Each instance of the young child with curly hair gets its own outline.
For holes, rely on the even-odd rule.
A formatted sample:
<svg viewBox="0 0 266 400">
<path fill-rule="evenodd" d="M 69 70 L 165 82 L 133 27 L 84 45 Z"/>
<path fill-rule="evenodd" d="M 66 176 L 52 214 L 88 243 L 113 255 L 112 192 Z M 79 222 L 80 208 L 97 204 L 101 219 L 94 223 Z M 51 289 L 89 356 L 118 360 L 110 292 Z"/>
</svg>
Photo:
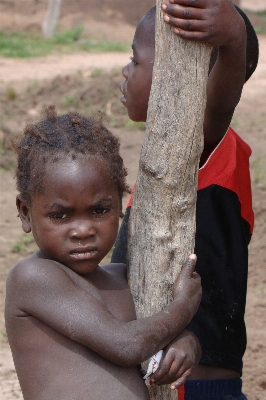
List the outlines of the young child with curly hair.
<svg viewBox="0 0 266 400">
<path fill-rule="evenodd" d="M 114 245 L 121 215 L 122 194 L 129 190 L 125 182 L 126 171 L 119 153 L 119 141 L 99 121 L 74 113 L 58 116 L 52 106 L 46 110 L 46 116 L 38 122 L 27 126 L 21 139 L 16 146 L 18 157 L 17 176 L 17 208 L 24 232 L 32 232 L 39 249 L 35 254 L 18 262 L 9 273 L 7 281 L 5 316 L 7 333 L 18 377 L 25 400 L 64 400 L 107 399 L 149 400 L 148 391 L 140 372 L 139 364 L 175 339 L 188 323 L 197 310 L 201 296 L 200 277 L 194 272 L 195 256 L 191 256 L 174 284 L 172 303 L 161 312 L 147 318 L 136 320 L 135 308 L 126 278 L 126 265 L 120 264 L 98 265 Z"/>
</svg>

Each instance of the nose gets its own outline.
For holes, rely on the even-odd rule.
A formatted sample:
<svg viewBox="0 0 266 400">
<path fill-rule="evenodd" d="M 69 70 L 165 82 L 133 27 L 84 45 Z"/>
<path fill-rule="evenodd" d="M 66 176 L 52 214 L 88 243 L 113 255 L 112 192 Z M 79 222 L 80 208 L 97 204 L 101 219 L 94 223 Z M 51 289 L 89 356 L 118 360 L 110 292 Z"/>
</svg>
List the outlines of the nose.
<svg viewBox="0 0 266 400">
<path fill-rule="evenodd" d="M 128 78 L 129 64 L 131 63 L 129 63 L 123 67 L 122 71 L 122 75 L 127 79 Z"/>
<path fill-rule="evenodd" d="M 89 238 L 95 236 L 97 232 L 96 227 L 91 224 L 90 222 L 80 221 L 73 226 L 71 228 L 68 233 L 69 238 L 73 240 L 84 240 Z"/>
</svg>

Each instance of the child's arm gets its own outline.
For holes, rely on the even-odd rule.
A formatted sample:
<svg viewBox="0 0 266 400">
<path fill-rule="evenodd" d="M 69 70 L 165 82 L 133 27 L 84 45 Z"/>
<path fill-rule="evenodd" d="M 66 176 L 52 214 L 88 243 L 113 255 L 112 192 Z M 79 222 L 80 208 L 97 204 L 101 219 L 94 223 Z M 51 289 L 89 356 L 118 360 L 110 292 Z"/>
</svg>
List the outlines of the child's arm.
<svg viewBox="0 0 266 400">
<path fill-rule="evenodd" d="M 185 39 L 200 41 L 215 46 L 219 46 L 218 57 L 216 62 L 210 73 L 207 85 L 207 101 L 204 120 L 204 149 L 201 161 L 201 165 L 204 163 L 211 152 L 225 134 L 227 130 L 234 112 L 234 110 L 240 99 L 243 85 L 245 80 L 246 64 L 246 31 L 245 24 L 242 18 L 235 8 L 230 0 L 199 0 L 195 2 L 191 0 L 170 0 L 170 4 L 165 4 L 161 7 L 165 13 L 165 22 L 175 27 L 174 30 L 177 35 Z"/>
<path fill-rule="evenodd" d="M 150 383 L 155 385 L 170 384 L 172 389 L 176 389 L 185 383 L 190 376 L 193 369 L 198 363 L 202 353 L 200 344 L 196 336 L 190 331 L 185 330 L 165 348 L 163 356 L 158 368 L 155 373 L 150 376 Z"/>
<path fill-rule="evenodd" d="M 93 350 L 109 360 L 119 365 L 126 366 L 137 365 L 163 348 L 181 332 L 196 312 L 201 298 L 201 288 L 199 275 L 194 272 L 195 264 L 195 259 L 190 259 L 182 270 L 174 285 L 173 291 L 174 301 L 162 311 L 157 314 L 147 318 L 125 322 L 116 319 L 101 300 L 100 293 L 95 287 L 88 282 L 88 287 L 86 291 L 76 284 L 62 266 L 49 260 L 36 259 L 23 261 L 12 269 L 7 281 L 7 295 L 11 309 L 15 303 L 16 307 L 11 313 L 18 318 L 29 317 L 35 317 L 53 329 Z"/>
</svg>

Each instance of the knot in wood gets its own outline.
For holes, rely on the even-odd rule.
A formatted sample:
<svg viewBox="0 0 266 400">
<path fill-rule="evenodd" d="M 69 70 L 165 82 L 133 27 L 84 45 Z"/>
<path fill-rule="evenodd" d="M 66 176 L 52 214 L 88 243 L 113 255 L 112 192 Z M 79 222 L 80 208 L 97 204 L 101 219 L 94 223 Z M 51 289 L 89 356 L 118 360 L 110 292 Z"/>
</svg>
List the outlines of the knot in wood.
<svg viewBox="0 0 266 400">
<path fill-rule="evenodd" d="M 188 204 L 186 200 L 180 200 L 178 203 L 179 210 L 181 214 L 183 214 L 187 211 L 188 207 Z"/>
</svg>

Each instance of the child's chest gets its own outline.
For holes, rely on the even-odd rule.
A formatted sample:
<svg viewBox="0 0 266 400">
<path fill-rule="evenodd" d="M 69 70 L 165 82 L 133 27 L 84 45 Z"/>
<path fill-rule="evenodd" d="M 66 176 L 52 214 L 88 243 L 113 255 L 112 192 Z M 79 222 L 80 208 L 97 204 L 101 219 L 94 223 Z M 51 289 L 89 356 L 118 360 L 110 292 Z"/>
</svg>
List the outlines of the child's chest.
<svg viewBox="0 0 266 400">
<path fill-rule="evenodd" d="M 131 292 L 130 291 L 123 268 L 119 268 L 119 266 L 109 268 L 100 270 L 99 279 L 95 279 L 93 283 L 98 290 L 100 295 L 103 302 L 106 306 L 109 311 L 119 320 L 125 322 L 131 321 L 137 318 L 136 317 L 135 308 Z"/>
<path fill-rule="evenodd" d="M 75 282 L 81 287 L 81 288 L 95 297 L 106 307 L 108 311 L 114 315 L 114 317 L 121 321 L 126 322 L 136 319 L 135 307 L 130 290 L 125 277 L 121 274 L 103 270 L 100 270 L 98 274 L 92 275 L 86 279 L 85 277 Z"/>
<path fill-rule="evenodd" d="M 119 320 L 125 322 L 131 321 L 136 319 L 135 309 L 131 293 L 128 287 L 127 289 L 115 290 L 102 290 L 101 292 L 102 300 L 106 306 L 109 311 Z"/>
</svg>

